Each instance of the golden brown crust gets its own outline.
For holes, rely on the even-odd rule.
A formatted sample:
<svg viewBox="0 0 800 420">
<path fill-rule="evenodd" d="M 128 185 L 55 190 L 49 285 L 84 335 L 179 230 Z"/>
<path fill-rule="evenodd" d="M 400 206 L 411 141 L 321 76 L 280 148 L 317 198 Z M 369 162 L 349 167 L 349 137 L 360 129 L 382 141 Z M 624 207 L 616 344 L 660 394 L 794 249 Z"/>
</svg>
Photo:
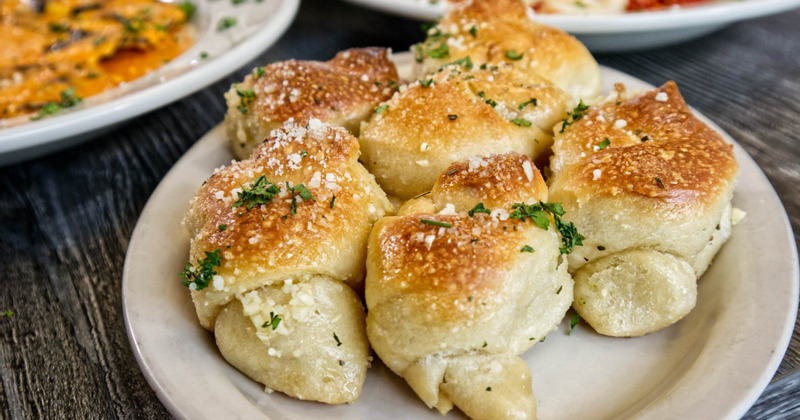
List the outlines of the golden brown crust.
<svg viewBox="0 0 800 420">
<path fill-rule="evenodd" d="M 262 119 L 270 121 L 285 121 L 292 117 L 299 122 L 303 122 L 310 118 L 317 118 L 326 122 L 352 111 L 354 107 L 367 106 L 374 107 L 380 102 L 389 98 L 394 91 L 389 85 L 389 80 L 398 81 L 398 74 L 387 49 L 374 48 L 351 49 L 340 52 L 331 61 L 323 62 L 290 60 L 271 64 L 264 68 L 264 76 L 255 78 L 253 89 L 256 95 L 253 109 Z"/>
<path fill-rule="evenodd" d="M 369 238 L 365 297 L 368 306 L 367 333 L 376 352 L 390 369 L 402 376 L 427 405 L 445 413 L 457 405 L 468 415 L 478 418 L 532 418 L 535 414 L 535 403 L 525 362 L 515 356 L 527 350 L 558 325 L 572 300 L 572 281 L 561 258 L 555 229 L 544 230 L 530 222 L 509 218 L 510 207 L 493 209 L 490 213 L 469 213 L 471 202 L 495 202 L 504 204 L 517 198 L 546 196 L 544 183 L 525 155 L 510 154 L 480 158 L 452 165 L 453 172 L 443 174 L 431 192 L 404 206 L 396 217 L 384 217 L 375 226 Z M 480 183 L 497 183 L 497 191 Z M 454 197 L 460 197 L 455 204 L 446 201 Z M 481 197 L 482 192 L 497 193 Z M 495 386 L 496 393 L 485 392 Z"/>
<path fill-rule="evenodd" d="M 513 67 L 506 66 L 496 69 L 465 71 L 454 65 L 421 82 L 416 82 L 403 89 L 388 102 L 379 114 L 374 115 L 361 131 L 362 160 L 388 193 L 407 199 L 430 189 L 439 174 L 453 162 L 475 156 L 483 156 L 514 151 L 536 157 L 544 155 L 551 145 L 551 137 L 538 126 L 550 128 L 563 112 L 567 95 L 540 78 L 523 84 Z M 522 105 L 542 93 L 542 103 Z M 493 91 L 487 89 L 493 82 L 498 82 Z"/>
<path fill-rule="evenodd" d="M 434 316 L 433 322 L 448 323 L 470 319 L 495 310 L 496 294 L 501 293 L 508 278 L 508 271 L 513 265 L 526 232 L 530 227 L 517 220 L 498 221 L 483 213 L 471 218 L 455 215 L 423 214 L 381 220 L 375 229 L 378 234 L 376 246 L 381 250 L 379 283 L 375 286 L 383 292 L 381 300 L 390 300 L 400 295 L 409 300 L 417 300 L 418 306 L 430 308 L 426 311 Z M 426 220 L 451 224 L 448 228 L 427 224 L 421 220 Z"/>
<path fill-rule="evenodd" d="M 542 76 L 576 97 L 587 98 L 593 97 L 600 93 L 601 85 L 598 65 L 586 48 L 575 38 L 560 30 L 532 21 L 528 18 L 524 4 L 518 0 L 474 0 L 455 7 L 429 33 L 428 41 L 420 45 L 416 52 L 418 59 L 424 58 L 422 73 L 433 73 L 440 66 L 469 56 L 476 65 L 485 64 L 510 63 L 528 73 Z M 448 47 L 446 54 L 429 54 L 429 50 L 439 48 L 443 44 Z"/>
<path fill-rule="evenodd" d="M 192 245 L 191 261 L 204 256 L 203 252 L 219 248 L 224 261 L 218 271 L 220 275 L 245 277 L 275 270 L 305 270 L 313 274 L 324 274 L 336 279 L 352 282 L 361 280 L 342 276 L 353 276 L 351 271 L 338 272 L 329 267 L 340 250 L 338 246 L 352 238 L 365 237 L 370 221 L 389 208 L 388 201 L 376 206 L 371 204 L 376 194 L 383 195 L 357 160 L 358 142 L 346 130 L 321 124 L 318 120 L 312 120 L 307 128 L 291 122 L 273 133 L 255 152 L 253 157 L 217 171 L 199 191 L 190 211 L 189 223 L 196 231 Z M 246 205 L 233 207 L 243 187 L 248 187 L 263 174 L 282 191 L 266 204 L 257 205 L 248 210 Z M 302 183 L 314 197 L 313 201 L 296 197 L 296 214 L 292 214 L 292 194 L 287 191 L 287 181 L 292 187 Z M 352 221 L 353 215 L 361 214 L 371 207 L 372 213 L 362 220 Z"/>
<path fill-rule="evenodd" d="M 612 195 L 631 194 L 660 199 L 677 207 L 698 205 L 715 200 L 731 186 L 738 172 L 732 145 L 728 144 L 719 134 L 697 118 L 686 105 L 674 82 L 669 82 L 659 88 L 618 104 L 611 102 L 590 110 L 586 116 L 564 129 L 564 134 L 557 134 L 552 166 L 558 184 L 581 195 L 603 193 Z M 599 145 L 608 138 L 608 146 L 599 151 Z"/>
<path fill-rule="evenodd" d="M 380 102 L 389 98 L 395 91 L 398 75 L 390 56 L 390 50 L 379 48 L 348 49 L 327 62 L 289 60 L 258 68 L 244 78 L 242 83 L 234 84 L 225 95 L 228 108 L 225 119 L 226 132 L 230 140 L 233 153 L 239 159 L 246 159 L 271 131 L 290 119 L 304 123 L 315 117 L 325 123 L 342 127 L 357 135 L 361 123 L 371 115 Z"/>
<path fill-rule="evenodd" d="M 482 158 L 474 158 L 464 162 L 456 162 L 440 175 L 432 191 L 433 199 L 439 209 L 452 202 L 461 202 L 456 197 L 470 196 L 475 204 L 482 202 L 486 208 L 510 208 L 512 204 L 521 202 L 528 203 L 547 201 L 547 187 L 541 174 L 528 157 L 518 153 L 509 153 Z M 470 208 L 460 208 L 456 205 L 456 211 L 469 211 L 472 207 L 467 204 Z"/>
</svg>

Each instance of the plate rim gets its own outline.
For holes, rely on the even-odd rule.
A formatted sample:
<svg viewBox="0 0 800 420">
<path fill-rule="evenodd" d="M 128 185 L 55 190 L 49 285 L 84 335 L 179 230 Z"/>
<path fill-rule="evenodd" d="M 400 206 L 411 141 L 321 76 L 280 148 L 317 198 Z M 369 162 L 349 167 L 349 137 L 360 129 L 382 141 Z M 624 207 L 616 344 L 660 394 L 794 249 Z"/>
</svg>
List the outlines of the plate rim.
<svg viewBox="0 0 800 420">
<path fill-rule="evenodd" d="M 651 32 L 674 29 L 705 26 L 718 26 L 742 20 L 760 17 L 788 10 L 800 6 L 800 0 L 742 0 L 738 1 L 723 1 L 717 3 L 657 11 L 620 14 L 595 14 L 577 15 L 555 14 L 534 14 L 534 19 L 548 25 L 555 26 L 574 35 L 614 34 L 644 31 Z M 343 0 L 351 3 L 385 12 L 420 20 L 433 20 L 439 18 L 445 9 L 441 3 L 433 4 L 419 0 Z"/>
<path fill-rule="evenodd" d="M 207 143 L 224 141 L 223 125 L 219 124 L 200 139 L 170 170 L 156 188 L 144 208 L 133 232 L 126 254 L 122 277 L 122 298 L 124 321 L 128 338 L 136 359 L 149 384 L 155 389 L 159 399 L 172 414 L 179 417 L 194 418 L 199 413 L 171 393 L 163 373 L 155 372 L 148 360 L 147 350 L 137 338 L 140 334 L 139 327 L 132 324 L 131 318 L 134 308 L 129 300 L 134 260 L 131 255 L 139 251 L 145 223 L 159 203 L 154 199 L 163 194 L 168 185 L 180 176 L 181 170 L 191 162 L 196 160 Z M 758 378 L 748 378 L 748 388 L 736 403 L 724 407 L 719 418 L 734 419 L 741 417 L 754 403 L 772 378 L 782 360 L 791 339 L 797 314 L 798 294 L 800 287 L 800 271 L 796 246 L 790 222 L 784 206 L 765 174 L 744 148 L 706 117 L 695 111 L 698 116 L 717 130 L 729 141 L 733 143 L 738 152 L 737 159 L 743 157 L 752 165 L 756 173 L 750 175 L 755 177 L 757 182 L 780 207 L 780 222 L 781 246 L 786 248 L 790 257 L 786 263 L 785 280 L 794 293 L 789 294 L 787 304 L 790 310 L 781 314 L 785 321 L 781 328 L 778 340 L 772 344 L 776 350 L 772 354 L 765 365 L 760 367 Z M 650 85 L 625 73 L 605 66 L 600 66 L 606 71 L 623 75 L 632 80 L 636 80 L 646 86 Z M 252 406 L 243 408 L 252 410 L 248 414 L 258 413 Z M 633 417 L 638 418 L 640 413 L 634 412 Z"/>
<path fill-rule="evenodd" d="M 210 85 L 237 70 L 271 46 L 284 34 L 294 20 L 299 9 L 300 0 L 267 0 L 276 3 L 276 10 L 267 24 L 245 38 L 227 51 L 162 83 L 158 82 L 113 99 L 60 115 L 7 128 L 0 128 L 0 165 L 6 165 L 48 153 L 89 139 L 92 134 L 184 98 Z M 209 23 L 207 29 L 197 34 L 197 42 L 180 56 L 191 54 L 207 32 L 214 31 L 214 25 Z M 208 15 L 209 20 L 216 16 Z"/>
</svg>

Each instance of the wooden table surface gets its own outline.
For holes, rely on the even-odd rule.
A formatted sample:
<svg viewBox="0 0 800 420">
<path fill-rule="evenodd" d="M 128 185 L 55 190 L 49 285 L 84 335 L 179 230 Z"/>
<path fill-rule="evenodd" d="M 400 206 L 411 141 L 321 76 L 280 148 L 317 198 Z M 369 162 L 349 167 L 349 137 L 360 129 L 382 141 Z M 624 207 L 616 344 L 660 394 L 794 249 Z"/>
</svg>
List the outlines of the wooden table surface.
<svg viewBox="0 0 800 420">
<path fill-rule="evenodd" d="M 0 256 L 9 270 L 0 280 L 0 313 L 14 312 L 0 317 L 0 418 L 165 418 L 170 417 L 138 368 L 126 335 L 121 302 L 121 273 L 128 242 L 143 206 L 162 177 L 193 143 L 222 120 L 225 109 L 222 93 L 254 66 L 291 58 L 323 60 L 348 47 L 378 45 L 403 51 L 423 37 L 418 22 L 375 12 L 334 0 L 304 0 L 295 22 L 277 44 L 227 78 L 183 100 L 127 122 L 93 140 L 64 151 L 0 169 Z M 670 79 L 677 81 L 688 103 L 700 110 L 742 144 L 767 175 L 784 204 L 795 233 L 800 229 L 800 12 L 796 11 L 739 23 L 708 36 L 676 46 L 636 53 L 597 55 L 598 61 L 656 85 Z M 773 381 L 744 418 L 751 419 L 800 419 L 800 329 L 796 327 L 788 350 Z"/>
</svg>

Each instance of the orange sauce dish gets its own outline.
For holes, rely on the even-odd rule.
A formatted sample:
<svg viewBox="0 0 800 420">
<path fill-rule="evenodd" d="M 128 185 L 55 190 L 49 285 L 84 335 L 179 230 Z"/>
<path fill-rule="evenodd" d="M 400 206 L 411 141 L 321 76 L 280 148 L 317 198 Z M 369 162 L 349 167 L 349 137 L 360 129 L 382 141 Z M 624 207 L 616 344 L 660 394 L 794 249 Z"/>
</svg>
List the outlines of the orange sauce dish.
<svg viewBox="0 0 800 420">
<path fill-rule="evenodd" d="M 193 44 L 192 29 L 188 22 L 196 8 L 191 2 L 169 3 L 153 0 L 1 0 L 0 8 L 0 120 L 29 113 L 32 119 L 38 119 L 76 104 L 83 98 L 99 93 L 152 71 L 178 56 Z"/>
</svg>

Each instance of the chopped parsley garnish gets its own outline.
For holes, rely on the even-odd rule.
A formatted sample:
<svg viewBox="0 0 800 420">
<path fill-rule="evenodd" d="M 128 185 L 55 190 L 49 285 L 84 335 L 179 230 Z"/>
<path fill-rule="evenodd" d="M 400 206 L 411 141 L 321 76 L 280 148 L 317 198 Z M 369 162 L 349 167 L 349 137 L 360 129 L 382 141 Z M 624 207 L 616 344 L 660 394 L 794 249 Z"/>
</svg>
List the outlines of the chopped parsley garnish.
<svg viewBox="0 0 800 420">
<path fill-rule="evenodd" d="M 333 334 L 333 338 L 334 338 L 337 344 L 337 347 L 342 345 L 342 343 L 335 332 Z"/>
<path fill-rule="evenodd" d="M 488 344 L 485 340 L 482 346 L 483 348 L 487 347 Z"/>
<path fill-rule="evenodd" d="M 231 3 L 234 5 L 238 5 L 243 3 L 247 0 L 231 0 Z"/>
<path fill-rule="evenodd" d="M 334 207 L 334 203 L 336 198 L 335 194 L 334 194 L 330 202 L 330 208 L 333 209 Z"/>
<path fill-rule="evenodd" d="M 488 388 L 487 386 L 486 391 L 491 392 L 492 390 L 491 386 L 489 387 Z"/>
<path fill-rule="evenodd" d="M 451 223 L 436 221 L 435 220 L 421 219 L 420 222 L 424 224 L 428 224 L 436 226 L 448 228 L 452 227 Z"/>
<path fill-rule="evenodd" d="M 561 129 L 559 133 L 563 133 L 566 127 L 579 120 L 588 113 L 589 106 L 584 104 L 581 99 L 578 105 L 570 112 L 568 112 L 568 116 L 563 121 Z"/>
<path fill-rule="evenodd" d="M 397 81 L 393 80 L 389 80 L 388 82 L 388 86 L 392 89 L 397 90 L 399 91 L 400 87 L 400 85 Z"/>
<path fill-rule="evenodd" d="M 484 101 L 491 106 L 493 108 L 495 108 L 497 104 L 497 102 L 491 99 L 488 99 Z"/>
<path fill-rule="evenodd" d="M 49 102 L 44 105 L 35 116 L 31 117 L 31 120 L 38 120 L 43 118 L 48 115 L 52 115 L 61 111 L 62 109 L 72 107 L 83 101 L 82 99 L 75 94 L 75 87 L 69 87 L 60 93 L 61 101 L 57 102 Z"/>
<path fill-rule="evenodd" d="M 299 196 L 304 200 L 310 200 L 315 201 L 313 196 L 306 187 L 302 183 L 292 187 L 287 186 L 287 190 L 292 194 L 291 203 L 291 214 L 295 215 L 297 211 L 297 204 L 296 197 L 295 193 L 299 193 Z"/>
<path fill-rule="evenodd" d="M 194 290 L 201 290 L 207 287 L 210 283 L 212 279 L 217 273 L 214 268 L 221 265 L 220 249 L 218 248 L 211 252 L 205 251 L 206 258 L 197 260 L 197 266 L 192 265 L 191 262 L 187 262 L 183 272 L 179 274 L 183 279 L 182 284 L 187 287 Z"/>
<path fill-rule="evenodd" d="M 561 290 L 562 292 L 563 286 L 560 285 L 556 292 L 556 294 L 560 294 Z"/>
<path fill-rule="evenodd" d="M 265 75 L 265 71 L 264 67 L 258 66 L 260 67 L 256 67 L 253 72 L 253 77 L 256 78 L 260 78 L 264 76 Z"/>
<path fill-rule="evenodd" d="M 218 225 L 218 231 L 223 231 L 227 229 L 227 224 L 222 224 Z"/>
<path fill-rule="evenodd" d="M 610 145 L 610 141 L 608 137 L 606 137 L 603 141 L 598 144 L 598 150 L 602 150 L 604 149 Z"/>
<path fill-rule="evenodd" d="M 583 246 L 582 241 L 584 238 L 578 231 L 572 222 L 567 223 L 561 218 L 565 213 L 560 203 L 541 203 L 529 205 L 522 203 L 517 203 L 512 206 L 512 210 L 508 217 L 515 219 L 524 220 L 528 217 L 535 225 L 544 230 L 548 230 L 549 220 L 546 213 L 551 214 L 554 219 L 556 228 L 561 237 L 562 244 L 559 251 L 563 254 L 568 254 L 572 252 L 575 246 Z"/>
<path fill-rule="evenodd" d="M 280 188 L 275 184 L 268 181 L 266 175 L 262 175 L 252 183 L 249 188 L 242 187 L 242 192 L 238 192 L 238 199 L 233 203 L 232 208 L 234 208 L 245 205 L 248 212 L 257 205 L 269 203 L 273 197 L 280 192 Z"/>
<path fill-rule="evenodd" d="M 518 53 L 516 50 L 509 50 L 505 52 L 505 57 L 513 61 L 517 61 L 521 59 L 523 57 L 523 53 L 521 52 Z"/>
<path fill-rule="evenodd" d="M 68 26 L 56 23 L 50 23 L 49 22 L 48 27 L 50 31 L 56 33 L 61 32 L 65 32 L 69 30 Z"/>
<path fill-rule="evenodd" d="M 247 108 L 250 103 L 255 97 L 255 93 L 253 89 L 249 89 L 241 90 L 237 89 L 236 92 L 240 99 L 240 104 L 236 107 L 242 114 L 246 114 L 248 112 L 248 108 Z"/>
<path fill-rule="evenodd" d="M 476 94 L 481 98 L 485 98 L 485 93 L 484 91 L 480 91 Z"/>
<path fill-rule="evenodd" d="M 300 156 L 303 158 L 305 158 L 308 154 L 307 150 L 303 150 L 300 152 Z"/>
<path fill-rule="evenodd" d="M 474 24 L 470 29 L 469 32 L 473 37 L 477 37 L 477 28 Z"/>
<path fill-rule="evenodd" d="M 427 87 L 428 87 L 433 83 L 433 79 L 429 79 L 425 80 L 419 80 L 419 82 L 422 86 Z"/>
<path fill-rule="evenodd" d="M 526 106 L 533 104 L 531 105 L 536 106 L 538 105 L 537 101 L 538 102 L 536 98 L 532 98 L 520 104 L 518 107 L 519 110 L 523 110 Z"/>
<path fill-rule="evenodd" d="M 205 59 L 209 56 L 207 52 L 201 52 L 199 55 L 199 56 L 201 59 Z"/>
<path fill-rule="evenodd" d="M 449 120 L 453 121 L 457 119 L 458 117 L 458 115 L 453 114 L 449 114 L 448 117 Z"/>
<path fill-rule="evenodd" d="M 389 108 L 389 105 L 385 104 L 376 108 L 375 112 L 378 114 L 379 114 L 385 110 Z"/>
<path fill-rule="evenodd" d="M 664 189 L 665 187 L 664 182 L 663 184 L 662 180 L 658 177 L 655 178 L 656 183 L 660 186 L 661 189 Z"/>
<path fill-rule="evenodd" d="M 530 127 L 532 123 L 526 119 L 524 118 L 516 118 L 510 121 L 518 126 Z"/>
<path fill-rule="evenodd" d="M 179 4 L 179 8 L 183 11 L 186 16 L 187 20 L 191 19 L 197 9 L 197 6 L 193 3 L 189 1 L 186 1 Z"/>
<path fill-rule="evenodd" d="M 144 29 L 145 25 L 144 21 L 138 17 L 134 17 L 129 19 L 121 17 L 117 17 L 117 19 L 123 26 L 125 31 L 134 34 L 139 32 Z"/>
<path fill-rule="evenodd" d="M 571 335 L 578 324 L 580 319 L 578 314 L 574 313 L 570 321 L 570 329 L 567 335 Z"/>
<path fill-rule="evenodd" d="M 526 252 L 533 253 L 535 250 L 531 247 L 528 245 L 524 245 L 520 250 L 520 252 Z"/>
<path fill-rule="evenodd" d="M 237 19 L 233 17 L 224 17 L 219 20 L 217 27 L 218 32 L 219 31 L 223 31 L 231 28 L 237 24 Z"/>
<path fill-rule="evenodd" d="M 263 325 L 262 324 L 262 328 L 269 328 L 271 327 L 273 331 L 277 329 L 279 325 L 282 320 L 281 315 L 277 314 L 274 314 L 274 312 L 270 312 L 270 319 L 269 321 L 265 321 Z"/>
<path fill-rule="evenodd" d="M 491 210 L 484 207 L 483 202 L 479 203 L 469 211 L 468 212 L 469 217 L 473 217 L 475 213 L 482 213 L 491 214 Z"/>
<path fill-rule="evenodd" d="M 450 56 L 449 49 L 448 45 L 446 43 L 442 43 L 436 48 L 427 50 L 427 55 L 432 58 L 439 59 L 447 58 Z"/>
<path fill-rule="evenodd" d="M 452 63 L 463 67 L 468 70 L 472 69 L 474 65 L 472 61 L 471 60 L 470 56 L 467 56 L 463 58 L 458 60 L 457 60 Z"/>
</svg>

